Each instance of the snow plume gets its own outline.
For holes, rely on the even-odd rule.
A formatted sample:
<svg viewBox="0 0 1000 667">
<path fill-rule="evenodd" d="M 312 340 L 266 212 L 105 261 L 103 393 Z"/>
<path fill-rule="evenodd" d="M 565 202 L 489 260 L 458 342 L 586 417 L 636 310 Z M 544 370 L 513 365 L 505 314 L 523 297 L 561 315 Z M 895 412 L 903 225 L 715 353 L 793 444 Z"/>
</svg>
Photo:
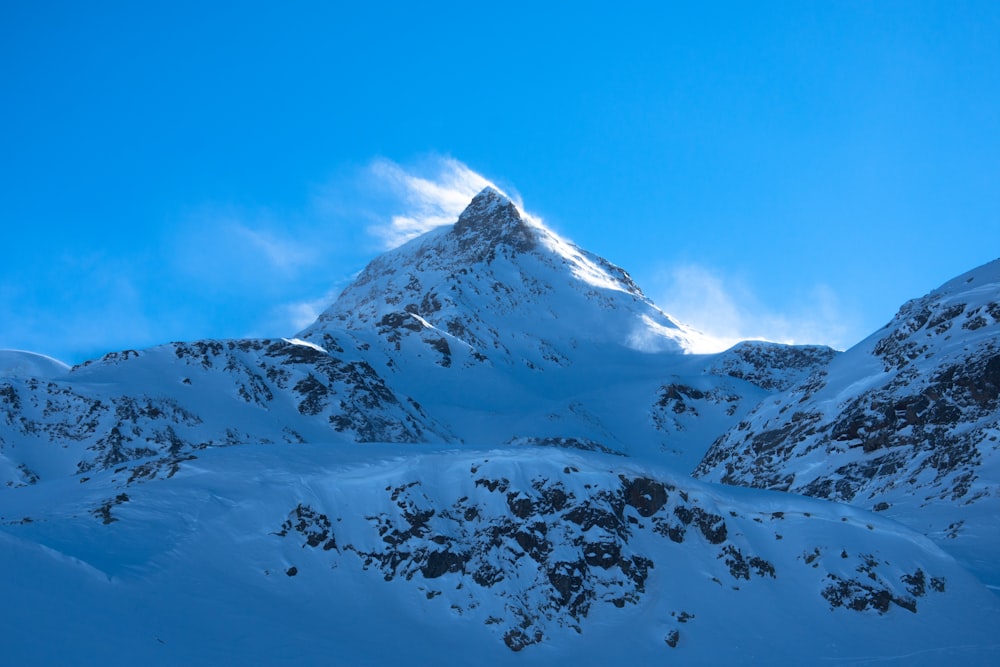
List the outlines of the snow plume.
<svg viewBox="0 0 1000 667">
<path fill-rule="evenodd" d="M 177 278 L 200 286 L 216 298 L 225 298 L 229 307 L 238 302 L 245 311 L 252 309 L 261 314 L 249 327 L 228 333 L 233 336 L 278 336 L 297 331 L 312 323 L 373 256 L 440 225 L 452 224 L 477 193 L 492 183 L 459 161 L 445 157 L 431 156 L 415 162 L 399 163 L 383 158 L 337 168 L 327 177 L 303 190 L 300 200 L 287 202 L 280 207 L 248 207 L 223 203 L 207 205 L 189 215 L 173 242 L 172 262 Z"/>
<path fill-rule="evenodd" d="M 385 249 L 391 249 L 436 227 L 454 223 L 475 195 L 485 187 L 490 186 L 502 191 L 499 187 L 458 160 L 444 157 L 431 157 L 415 167 L 407 168 L 386 159 L 377 159 L 369 165 L 368 171 L 376 186 L 387 191 L 396 201 L 396 207 L 403 210 L 369 228 L 369 232 L 381 239 Z"/>
<path fill-rule="evenodd" d="M 778 308 L 761 302 L 747 281 L 695 264 L 679 264 L 668 268 L 658 276 L 655 293 L 660 296 L 656 303 L 666 312 L 706 334 L 709 345 L 698 352 L 719 352 L 742 340 L 765 340 L 789 344 L 824 344 L 842 350 L 858 341 L 863 336 L 856 318 L 845 312 L 845 307 L 829 286 L 819 284 L 805 290 L 789 290 L 792 300 Z"/>
</svg>

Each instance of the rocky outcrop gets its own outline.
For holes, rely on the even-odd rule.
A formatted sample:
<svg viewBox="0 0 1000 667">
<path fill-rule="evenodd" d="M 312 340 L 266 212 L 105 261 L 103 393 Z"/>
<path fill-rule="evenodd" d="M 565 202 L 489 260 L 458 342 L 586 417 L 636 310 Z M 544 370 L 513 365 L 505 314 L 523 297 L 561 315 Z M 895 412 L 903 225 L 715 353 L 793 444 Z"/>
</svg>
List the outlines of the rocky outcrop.
<svg viewBox="0 0 1000 667">
<path fill-rule="evenodd" d="M 737 597 L 742 587 L 769 580 L 776 586 L 800 585 L 804 576 L 817 592 L 809 603 L 852 612 L 892 613 L 894 608 L 916 614 L 920 597 L 944 590 L 944 579 L 926 574 L 927 564 L 898 575 L 898 563 L 854 551 L 853 544 L 880 538 L 878 533 L 851 537 L 856 530 L 871 533 L 877 527 L 848 524 L 846 516 L 837 526 L 821 528 L 828 538 L 815 541 L 812 521 L 828 525 L 829 519 L 806 512 L 755 512 L 718 506 L 703 487 L 687 488 L 653 477 L 580 468 L 558 454 L 538 463 L 525 478 L 520 461 L 512 452 L 499 460 L 481 459 L 462 471 L 453 465 L 443 486 L 430 479 L 395 476 L 364 500 L 364 531 L 335 505 L 296 505 L 274 535 L 294 542 L 303 549 L 330 552 L 323 558 L 309 560 L 319 570 L 359 564 L 385 581 L 419 589 L 428 600 L 443 598 L 455 613 L 479 618 L 514 652 L 545 641 L 560 627 L 585 634 L 588 618 L 599 609 L 619 609 L 643 604 L 653 575 L 662 589 L 674 577 L 691 577 L 693 573 L 673 572 L 680 560 L 695 553 L 703 586 L 728 589 Z M 672 618 L 673 623 L 710 622 L 711 613 L 679 611 Z M 664 640 L 675 645 L 682 633 L 678 624 Z M 305 558 L 293 563 L 303 573 Z"/>
<path fill-rule="evenodd" d="M 725 375 L 745 380 L 764 389 L 771 391 L 783 391 L 799 383 L 815 371 L 823 369 L 839 353 L 828 346 L 808 345 L 787 345 L 762 341 L 744 341 L 715 356 L 706 369 L 707 374 Z"/>
</svg>

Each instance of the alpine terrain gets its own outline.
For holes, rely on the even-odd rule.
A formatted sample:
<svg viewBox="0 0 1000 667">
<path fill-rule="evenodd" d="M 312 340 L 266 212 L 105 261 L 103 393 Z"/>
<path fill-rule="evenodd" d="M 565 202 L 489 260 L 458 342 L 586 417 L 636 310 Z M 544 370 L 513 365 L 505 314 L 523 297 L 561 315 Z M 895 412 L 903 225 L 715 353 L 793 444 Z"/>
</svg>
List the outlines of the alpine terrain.
<svg viewBox="0 0 1000 667">
<path fill-rule="evenodd" d="M 706 356 L 704 336 L 656 308 L 624 270 L 554 234 L 495 189 L 485 188 L 459 218 L 375 259 L 312 325 L 283 339 L 197 340 L 112 353 L 72 368 L 32 352 L 0 351 L 0 637 L 5 665 L 146 665 L 637 664 L 994 664 L 1000 628 L 1000 485 L 1000 262 L 989 263 L 904 306 L 891 324 L 849 351 L 751 341 Z"/>
</svg>

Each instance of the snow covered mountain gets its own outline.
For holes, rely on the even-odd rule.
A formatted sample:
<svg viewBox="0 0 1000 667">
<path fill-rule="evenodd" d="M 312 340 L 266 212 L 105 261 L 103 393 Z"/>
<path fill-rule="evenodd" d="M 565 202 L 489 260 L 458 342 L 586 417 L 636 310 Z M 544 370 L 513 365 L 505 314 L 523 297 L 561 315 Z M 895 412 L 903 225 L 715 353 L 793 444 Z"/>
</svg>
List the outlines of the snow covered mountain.
<svg viewBox="0 0 1000 667">
<path fill-rule="evenodd" d="M 680 467 L 692 468 L 710 443 L 762 397 L 761 378 L 793 375 L 824 362 L 824 355 L 774 357 L 759 379 L 732 368 L 711 372 L 703 357 L 685 354 L 700 335 L 659 311 L 620 268 L 569 243 L 521 214 L 510 200 L 489 187 L 473 200 L 454 226 L 435 231 L 373 261 L 327 312 L 295 339 L 199 341 L 112 353 L 69 370 L 55 365 L 35 374 L 25 353 L 12 354 L 8 367 L 25 370 L 0 381 L 0 483 L 15 485 L 54 475 L 81 473 L 144 458 L 170 470 L 177 458 L 214 445 L 316 441 L 508 444 L 553 444 L 629 454 L 668 452 Z M 679 387 L 689 387 L 683 409 L 670 395 Z"/>
<path fill-rule="evenodd" d="M 511 200 L 489 186 L 476 196 L 452 227 L 442 227 L 374 260 L 301 337 L 322 344 L 324 332 L 344 329 L 368 332 L 378 328 L 385 342 L 399 350 L 402 338 L 413 332 L 441 355 L 437 363 L 449 365 L 452 346 L 477 361 L 541 369 L 573 363 L 580 345 L 613 344 L 648 352 L 692 350 L 700 334 L 678 323 L 654 306 L 624 270 L 562 239 L 520 212 Z"/>
<path fill-rule="evenodd" d="M 291 338 L 188 342 L 114 353 L 71 369 L 29 352 L 0 353 L 0 578 L 6 598 L 0 614 L 0 643 L 12 665 L 66 662 L 68 645 L 77 664 L 329 664 L 468 664 L 605 663 L 614 661 L 760 664 L 907 660 L 937 665 L 945 654 L 973 664 L 991 664 L 1000 600 L 982 584 L 998 541 L 986 530 L 997 496 L 988 442 L 996 427 L 997 270 L 988 266 L 907 307 L 889 329 L 844 355 L 824 347 L 748 341 L 720 354 L 700 356 L 700 334 L 655 308 L 625 271 L 557 236 L 489 187 L 456 220 L 374 260 L 314 324 Z M 850 505 L 754 488 L 721 486 L 689 477 L 694 468 L 708 480 L 821 495 Z M 886 430 L 874 401 L 890 405 L 900 428 Z M 905 446 L 909 455 L 878 463 L 871 477 L 855 471 Z M 800 444 L 832 433 L 845 434 L 793 456 Z M 931 529 L 916 520 L 920 502 L 934 506 Z M 956 540 L 935 533 L 948 520 Z M 789 437 L 770 450 L 770 431 Z"/>
<path fill-rule="evenodd" d="M 882 512 L 932 537 L 995 586 L 1000 586 L 1000 540 L 994 538 L 1000 509 L 1000 259 L 958 277 L 924 297 L 905 304 L 889 324 L 803 382 L 759 406 L 736 427 L 714 443 L 695 473 L 703 479 L 822 497 Z"/>
</svg>

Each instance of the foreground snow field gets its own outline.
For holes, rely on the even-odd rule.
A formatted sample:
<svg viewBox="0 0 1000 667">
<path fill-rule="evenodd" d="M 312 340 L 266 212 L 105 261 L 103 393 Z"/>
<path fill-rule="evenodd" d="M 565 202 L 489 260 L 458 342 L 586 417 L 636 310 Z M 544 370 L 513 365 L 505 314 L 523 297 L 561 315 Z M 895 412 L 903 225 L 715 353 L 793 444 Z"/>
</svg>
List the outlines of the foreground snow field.
<svg viewBox="0 0 1000 667">
<path fill-rule="evenodd" d="M 416 452 L 393 444 L 352 449 L 307 445 L 212 448 L 181 464 L 172 478 L 132 479 L 137 465 L 25 487 L 3 507 L 3 601 L 0 632 L 8 664 L 354 664 L 552 664 L 605 664 L 609 661 L 769 664 L 940 664 L 945 658 L 986 665 L 995 654 L 1000 601 L 930 541 L 892 521 L 848 506 L 779 493 L 716 486 L 607 454 L 544 448 Z"/>
</svg>

